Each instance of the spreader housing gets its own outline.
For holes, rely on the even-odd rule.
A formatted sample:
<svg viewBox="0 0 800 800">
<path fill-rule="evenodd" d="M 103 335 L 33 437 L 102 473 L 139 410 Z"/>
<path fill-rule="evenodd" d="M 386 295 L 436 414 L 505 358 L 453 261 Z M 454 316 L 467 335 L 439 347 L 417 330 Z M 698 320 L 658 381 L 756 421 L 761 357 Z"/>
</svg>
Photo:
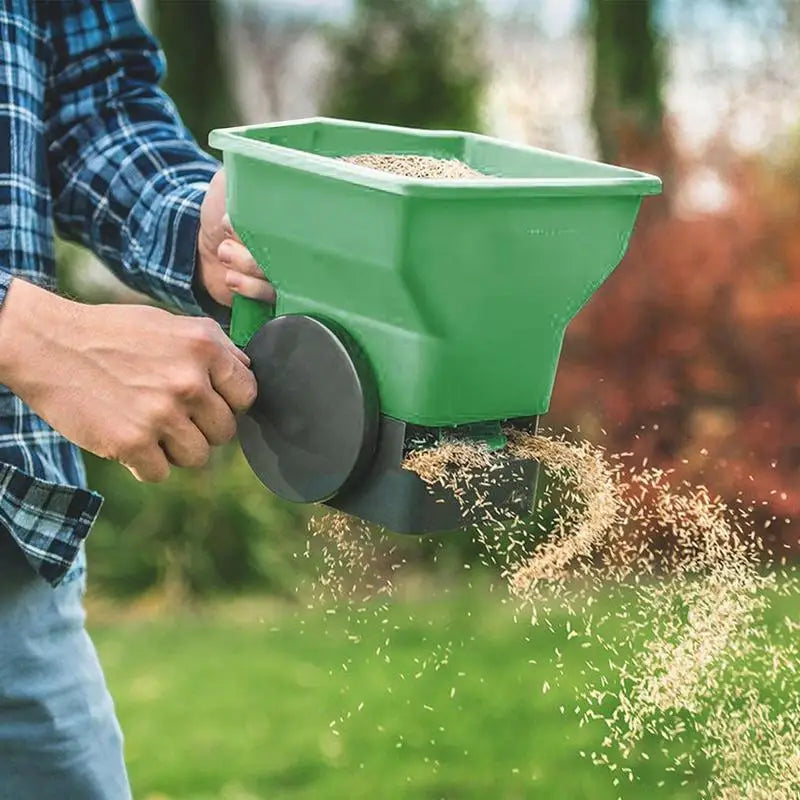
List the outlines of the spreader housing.
<svg viewBox="0 0 800 800">
<path fill-rule="evenodd" d="M 231 330 L 233 340 L 247 348 L 258 331 L 273 318 L 296 315 L 322 321 L 347 337 L 348 346 L 366 366 L 379 417 L 430 430 L 470 424 L 536 417 L 548 409 L 566 325 L 624 256 L 642 197 L 660 192 L 660 179 L 647 174 L 468 133 L 421 130 L 320 118 L 313 119 L 212 131 L 209 143 L 223 151 L 227 180 L 228 208 L 234 227 L 276 289 L 277 301 L 274 307 L 236 297 Z M 421 155 L 460 160 L 488 177 L 468 180 L 436 180 L 405 177 L 358 166 L 338 158 L 368 153 Z M 369 474 L 370 455 L 358 452 L 358 471 L 344 483 L 349 493 Z M 306 380 L 313 381 L 314 368 L 324 383 L 324 365 L 316 364 Z"/>
</svg>

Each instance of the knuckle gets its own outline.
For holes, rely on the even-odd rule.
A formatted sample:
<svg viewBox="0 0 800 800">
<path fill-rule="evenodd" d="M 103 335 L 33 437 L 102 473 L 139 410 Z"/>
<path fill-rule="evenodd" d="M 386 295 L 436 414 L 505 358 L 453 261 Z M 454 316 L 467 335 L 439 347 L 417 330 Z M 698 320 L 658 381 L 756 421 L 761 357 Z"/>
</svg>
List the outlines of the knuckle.
<svg viewBox="0 0 800 800">
<path fill-rule="evenodd" d="M 185 452 L 176 462 L 180 466 L 186 468 L 199 468 L 203 467 L 208 463 L 210 456 L 210 449 L 207 444 L 203 445 L 198 444 Z"/>
<path fill-rule="evenodd" d="M 174 398 L 168 395 L 164 395 L 155 400 L 151 408 L 151 417 L 156 427 L 160 429 L 169 426 L 178 416 L 178 408 Z"/>
<path fill-rule="evenodd" d="M 223 430 L 221 438 L 222 438 L 221 445 L 231 441 L 235 438 L 237 431 L 237 424 L 234 416 L 230 415 L 226 421 L 226 425 Z"/>
<path fill-rule="evenodd" d="M 210 317 L 200 317 L 198 321 L 204 330 L 206 330 L 209 335 L 218 336 L 221 331 L 219 324 L 215 320 Z"/>
<path fill-rule="evenodd" d="M 138 454 L 150 447 L 151 443 L 151 438 L 146 430 L 142 429 L 129 434 L 129 435 L 125 441 L 126 450 L 132 454 Z"/>
<path fill-rule="evenodd" d="M 126 461 L 135 460 L 135 458 L 150 447 L 153 439 L 145 428 L 132 428 L 121 435 L 117 444 L 114 455 L 115 459 L 119 461 Z"/>
<path fill-rule="evenodd" d="M 207 340 L 213 343 L 218 343 L 222 334 L 222 330 L 220 326 L 216 321 L 209 317 L 202 317 L 197 320 L 199 332 Z"/>
<path fill-rule="evenodd" d="M 237 429 L 235 417 L 231 414 L 227 413 L 218 420 L 215 429 L 211 438 L 211 443 L 215 445 L 222 445 L 230 441 L 235 437 Z"/>
<path fill-rule="evenodd" d="M 180 401 L 189 402 L 195 401 L 204 394 L 206 387 L 207 381 L 205 373 L 193 370 L 184 372 L 175 376 L 173 387 L 174 396 Z"/>
<path fill-rule="evenodd" d="M 230 369 L 230 374 L 227 384 L 230 390 L 229 397 L 229 401 L 234 411 L 243 411 L 248 409 L 252 405 L 256 398 L 258 393 L 258 389 L 255 377 L 251 371 L 238 364 L 233 364 Z"/>
<path fill-rule="evenodd" d="M 213 320 L 209 318 L 191 319 L 191 327 L 189 336 L 195 352 L 202 356 L 207 357 L 216 350 L 220 343 L 221 329 L 219 325 Z"/>
<path fill-rule="evenodd" d="M 245 403 L 245 408 L 249 408 L 256 400 L 258 393 L 258 387 L 254 376 L 252 373 L 248 372 L 249 379 L 247 381 L 243 393 L 243 399 Z"/>
<path fill-rule="evenodd" d="M 195 457 L 195 461 L 194 466 L 199 468 L 200 467 L 204 467 L 208 464 L 210 457 L 211 449 L 206 445 L 198 450 Z"/>
<path fill-rule="evenodd" d="M 223 364 L 220 364 L 217 370 L 218 379 L 225 384 L 229 384 L 235 380 L 237 370 L 234 358 L 232 356 L 226 359 Z"/>
</svg>

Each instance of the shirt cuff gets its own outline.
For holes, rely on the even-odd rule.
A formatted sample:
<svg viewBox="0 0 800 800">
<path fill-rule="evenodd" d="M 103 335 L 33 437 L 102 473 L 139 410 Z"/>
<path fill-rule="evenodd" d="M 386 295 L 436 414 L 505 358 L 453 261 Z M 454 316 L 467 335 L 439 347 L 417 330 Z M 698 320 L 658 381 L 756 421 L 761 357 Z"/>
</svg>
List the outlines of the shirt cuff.
<svg viewBox="0 0 800 800">
<path fill-rule="evenodd" d="M 212 299 L 203 286 L 199 275 L 197 245 L 200 222 L 200 209 L 208 187 L 208 182 L 191 182 L 174 188 L 155 199 L 148 212 L 149 219 L 143 225 L 150 247 L 143 262 L 153 281 L 157 284 L 156 291 L 158 298 L 189 314 L 211 316 L 223 325 L 228 325 L 230 316 L 229 311 Z"/>
<path fill-rule="evenodd" d="M 187 313 L 198 315 L 203 313 L 194 294 L 193 281 L 197 258 L 197 243 L 200 221 L 200 207 L 208 186 L 208 182 L 193 182 L 171 187 L 167 190 L 165 186 L 147 187 L 136 205 L 146 208 L 140 229 L 133 244 L 133 258 L 139 262 L 138 267 L 148 274 L 148 281 L 156 298 Z"/>
<path fill-rule="evenodd" d="M 99 494 L 77 487 L 57 484 L 32 476 L 12 465 L 0 463 L 0 525 L 5 528 L 16 542 L 35 571 L 51 585 L 56 586 L 61 582 L 77 558 L 81 547 L 99 513 L 103 500 Z"/>
</svg>

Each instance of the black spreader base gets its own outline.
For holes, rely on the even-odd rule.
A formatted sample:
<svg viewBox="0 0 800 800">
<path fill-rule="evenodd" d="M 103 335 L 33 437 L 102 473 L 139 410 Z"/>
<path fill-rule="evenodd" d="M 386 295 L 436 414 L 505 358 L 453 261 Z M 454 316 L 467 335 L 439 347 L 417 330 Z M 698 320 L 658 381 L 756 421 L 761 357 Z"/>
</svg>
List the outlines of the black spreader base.
<svg viewBox="0 0 800 800">
<path fill-rule="evenodd" d="M 416 474 L 401 467 L 409 441 L 415 441 L 434 431 L 381 415 L 376 452 L 371 466 L 357 483 L 325 504 L 398 533 L 421 534 L 451 531 L 466 527 L 475 521 L 464 515 L 455 497 L 441 487 L 429 485 Z M 538 474 L 538 462 L 513 460 L 503 469 L 492 473 L 492 487 L 489 491 L 489 501 L 501 514 L 510 513 L 524 518 L 532 515 Z M 506 424 L 536 431 L 537 417 L 510 421 Z"/>
</svg>

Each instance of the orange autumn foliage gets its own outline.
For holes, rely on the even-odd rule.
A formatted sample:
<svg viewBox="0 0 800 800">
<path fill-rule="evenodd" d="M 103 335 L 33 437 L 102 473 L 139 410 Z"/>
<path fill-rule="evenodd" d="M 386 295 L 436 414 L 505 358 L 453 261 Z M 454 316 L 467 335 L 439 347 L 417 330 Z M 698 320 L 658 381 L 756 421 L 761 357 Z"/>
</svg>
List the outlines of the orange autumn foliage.
<svg viewBox="0 0 800 800">
<path fill-rule="evenodd" d="M 800 180 L 792 168 L 775 169 L 758 162 L 741 162 L 727 176 L 733 199 L 726 211 L 683 219 L 670 211 L 668 200 L 646 200 L 625 259 L 573 322 L 567 335 L 549 417 L 550 425 L 577 425 L 594 438 L 605 428 L 609 449 L 634 452 L 676 472 L 676 480 L 703 481 L 730 500 L 740 495 L 757 503 L 760 515 L 778 517 L 775 527 L 784 544 L 800 552 L 800 545 L 784 518 L 800 515 Z"/>
</svg>

